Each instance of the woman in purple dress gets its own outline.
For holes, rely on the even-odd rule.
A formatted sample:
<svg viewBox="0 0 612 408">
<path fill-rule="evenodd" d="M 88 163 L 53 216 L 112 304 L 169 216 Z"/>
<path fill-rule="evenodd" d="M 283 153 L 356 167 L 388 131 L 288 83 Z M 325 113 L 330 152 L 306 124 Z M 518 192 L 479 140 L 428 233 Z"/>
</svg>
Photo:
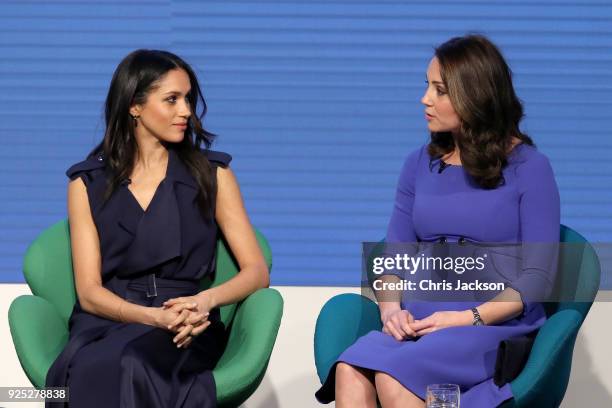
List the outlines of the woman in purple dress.
<svg viewBox="0 0 612 408">
<path fill-rule="evenodd" d="M 536 150 L 531 139 L 518 129 L 524 111 L 513 89 L 510 70 L 498 49 L 485 37 L 472 35 L 451 39 L 437 48 L 427 70 L 427 88 L 422 100 L 432 141 L 408 156 L 400 175 L 393 212 L 388 227 L 386 243 L 518 243 L 523 250 L 520 267 L 504 271 L 507 286 L 488 301 L 456 302 L 410 301 L 409 297 L 378 299 L 383 332 L 371 332 L 359 339 L 341 355 L 317 395 L 320 402 L 329 402 L 335 398 L 337 407 L 375 407 L 377 397 L 383 407 L 423 407 L 427 385 L 437 383 L 457 383 L 461 391 L 461 406 L 467 408 L 494 407 L 513 396 L 509 384 L 498 387 L 493 380 L 496 353 L 500 341 L 533 332 L 543 325 L 546 317 L 541 301 L 550 293 L 554 281 L 557 256 L 555 251 L 535 251 L 525 243 L 554 243 L 559 241 L 560 213 L 558 191 L 548 159 Z M 398 276 L 383 276 L 384 281 L 398 281 Z"/>
<path fill-rule="evenodd" d="M 236 180 L 229 166 L 230 155 L 208 150 L 214 135 L 204 130 L 201 122 L 206 108 L 194 71 L 181 59 L 168 51 L 138 50 L 125 57 L 114 73 L 106 101 L 104 139 L 85 160 L 69 168 L 68 210 L 77 301 L 69 321 L 70 336 L 68 343 L 47 373 L 46 386 L 69 386 L 71 407 L 216 407 L 216 395 L 212 371 L 225 348 L 226 334 L 219 312 L 219 306 L 236 302 L 269 283 L 267 267 L 244 208 Z M 220 229 L 240 265 L 240 273 L 228 282 L 208 290 L 200 290 L 200 280 L 214 273 L 216 243 Z"/>
</svg>

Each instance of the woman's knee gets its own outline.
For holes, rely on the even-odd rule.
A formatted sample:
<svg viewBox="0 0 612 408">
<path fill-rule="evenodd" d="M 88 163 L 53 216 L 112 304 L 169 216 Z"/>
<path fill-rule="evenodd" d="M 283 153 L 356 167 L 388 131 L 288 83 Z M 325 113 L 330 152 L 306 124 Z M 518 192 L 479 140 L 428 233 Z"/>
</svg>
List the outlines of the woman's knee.
<svg viewBox="0 0 612 408">
<path fill-rule="evenodd" d="M 375 385 L 378 395 L 382 395 L 387 396 L 392 398 L 400 393 L 402 386 L 399 382 L 389 375 L 383 372 L 375 372 Z"/>
<path fill-rule="evenodd" d="M 335 380 L 337 385 L 347 385 L 357 380 L 356 375 L 356 371 L 354 367 L 346 363 L 341 362 L 336 365 L 335 376 Z"/>
<path fill-rule="evenodd" d="M 397 380 L 388 374 L 381 372 L 375 372 L 375 381 L 374 379 L 377 394 L 383 406 L 424 407 L 423 401 L 417 396 L 405 387 Z"/>
<path fill-rule="evenodd" d="M 336 366 L 335 380 L 336 380 L 335 388 L 336 404 L 337 407 L 350 407 L 359 406 L 372 408 L 376 406 L 376 393 L 373 381 L 373 371 L 356 367 L 343 363 L 338 363 Z"/>
<path fill-rule="evenodd" d="M 341 362 L 336 365 L 336 370 L 335 375 L 336 385 L 341 387 L 345 386 L 349 388 L 357 387 L 366 383 L 367 382 L 371 383 L 367 370 L 362 369 L 358 368 L 346 363 Z"/>
</svg>

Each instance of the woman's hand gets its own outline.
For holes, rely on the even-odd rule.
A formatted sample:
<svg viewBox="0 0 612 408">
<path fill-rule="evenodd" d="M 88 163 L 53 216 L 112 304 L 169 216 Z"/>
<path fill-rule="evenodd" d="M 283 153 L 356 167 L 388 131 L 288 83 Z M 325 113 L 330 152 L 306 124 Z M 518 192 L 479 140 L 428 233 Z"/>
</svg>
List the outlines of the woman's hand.
<svg viewBox="0 0 612 408">
<path fill-rule="evenodd" d="M 202 314 L 208 313 L 211 309 L 215 307 L 214 303 L 212 299 L 208 294 L 207 289 L 193 296 L 186 296 L 174 298 L 170 299 L 163 303 L 163 308 L 169 308 L 179 304 L 190 305 L 189 308 Z"/>
<path fill-rule="evenodd" d="M 184 303 L 183 304 L 179 304 L 172 308 L 158 307 L 153 308 L 155 312 L 154 319 L 154 326 L 168 330 L 172 329 L 170 328 L 171 324 L 177 320 L 181 316 L 189 316 L 190 310 L 195 308 L 192 304 Z"/>
<path fill-rule="evenodd" d="M 393 336 L 396 340 L 401 341 L 407 338 L 416 336 L 415 330 L 411 327 L 414 321 L 414 317 L 406 310 L 401 310 L 399 307 L 391 309 L 381 309 L 381 320 L 383 324 L 383 332 Z"/>
<path fill-rule="evenodd" d="M 428 334 L 443 328 L 457 326 L 467 326 L 472 325 L 473 316 L 470 310 L 464 311 L 438 311 L 423 319 L 417 320 L 411 324 L 411 328 L 415 331 L 417 336 Z"/>
<path fill-rule="evenodd" d="M 173 340 L 177 347 L 187 347 L 192 341 L 192 333 L 195 327 L 201 332 L 200 326 L 204 326 L 204 328 L 208 326 L 207 318 L 208 314 L 202 315 L 194 311 L 196 307 L 191 303 L 180 303 L 168 308 L 164 307 L 154 308 L 155 312 L 154 317 L 154 326 L 177 333 Z"/>
<path fill-rule="evenodd" d="M 194 303 L 177 303 L 171 306 L 164 307 L 164 309 L 177 311 L 181 311 L 172 322 L 170 322 L 166 328 L 177 334 L 173 339 L 173 341 L 179 348 L 188 346 L 192 341 L 194 336 L 198 335 L 210 325 L 208 319 L 209 313 L 202 314 L 197 311 L 197 305 Z"/>
<path fill-rule="evenodd" d="M 164 308 L 172 310 L 181 310 L 181 313 L 168 325 L 168 329 L 177 333 L 173 340 L 179 347 L 185 347 L 189 345 L 195 336 L 200 334 L 211 324 L 208 320 L 209 312 L 214 306 L 212 301 L 206 290 L 197 295 L 174 298 L 163 303 Z"/>
</svg>

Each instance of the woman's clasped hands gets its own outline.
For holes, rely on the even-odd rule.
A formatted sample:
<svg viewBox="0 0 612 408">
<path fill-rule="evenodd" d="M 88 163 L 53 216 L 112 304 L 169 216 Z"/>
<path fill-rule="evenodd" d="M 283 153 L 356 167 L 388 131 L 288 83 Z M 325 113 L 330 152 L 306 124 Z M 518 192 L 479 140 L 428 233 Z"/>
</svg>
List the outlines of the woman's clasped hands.
<svg viewBox="0 0 612 408">
<path fill-rule="evenodd" d="M 393 336 L 396 340 L 401 341 L 410 338 L 419 337 L 433 332 L 443 328 L 458 326 L 468 326 L 472 324 L 472 316 L 471 311 L 439 311 L 417 321 L 408 310 L 401 310 L 399 307 L 392 310 L 381 308 L 381 320 L 383 324 L 383 332 Z"/>
<path fill-rule="evenodd" d="M 212 307 L 210 299 L 204 291 L 196 295 L 181 297 L 170 299 L 163 303 L 160 312 L 158 319 L 158 326 L 168 330 L 176 334 L 172 341 L 180 348 L 187 348 L 192 342 L 194 337 L 202 333 L 211 323 L 208 319 L 210 310 Z"/>
</svg>

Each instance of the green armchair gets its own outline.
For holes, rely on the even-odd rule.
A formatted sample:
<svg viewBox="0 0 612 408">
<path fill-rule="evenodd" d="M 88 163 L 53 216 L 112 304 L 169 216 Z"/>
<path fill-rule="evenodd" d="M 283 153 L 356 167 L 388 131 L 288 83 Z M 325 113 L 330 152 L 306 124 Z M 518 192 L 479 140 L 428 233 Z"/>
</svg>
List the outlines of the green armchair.
<svg viewBox="0 0 612 408">
<path fill-rule="evenodd" d="M 43 231 L 29 247 L 24 260 L 24 276 L 34 295 L 21 295 L 13 301 L 9 310 L 9 325 L 16 351 L 23 369 L 34 386 L 43 388 L 48 369 L 62 350 L 68 339 L 68 322 L 76 297 L 73 276 L 68 221 L 63 220 Z M 264 376 L 277 335 L 283 311 L 283 301 L 278 291 L 270 288 L 258 290 L 240 303 L 221 307 L 221 318 L 230 331 L 227 348 L 213 372 L 216 384 L 218 401 L 221 407 L 236 407 L 246 400 L 256 389 Z M 219 285 L 238 273 L 238 266 L 221 238 L 217 245 L 217 271 L 213 281 L 204 279 L 201 283 L 202 288 Z M 271 268 L 271 251 L 266 239 L 257 231 L 257 238 L 268 265 Z"/>
<path fill-rule="evenodd" d="M 568 227 L 562 225 L 560 231 L 560 242 L 574 244 L 563 246 L 560 252 L 558 275 L 555 284 L 556 293 L 563 293 L 563 299 L 569 299 L 570 293 L 576 301 L 551 302 L 545 304 L 548 319 L 538 332 L 527 362 L 519 376 L 510 383 L 514 397 L 501 405 L 502 408 L 527 407 L 554 407 L 559 406 L 566 391 L 570 373 L 573 350 L 577 334 L 590 308 L 599 288 L 600 276 L 600 267 L 598 258 L 592 246 L 580 234 Z M 314 343 L 315 364 L 321 384 L 326 380 L 329 370 L 339 355 L 360 337 L 373 330 L 382 330 L 377 304 L 366 297 L 354 294 L 341 294 L 330 299 L 323 307 L 318 317 L 315 330 Z"/>
</svg>

